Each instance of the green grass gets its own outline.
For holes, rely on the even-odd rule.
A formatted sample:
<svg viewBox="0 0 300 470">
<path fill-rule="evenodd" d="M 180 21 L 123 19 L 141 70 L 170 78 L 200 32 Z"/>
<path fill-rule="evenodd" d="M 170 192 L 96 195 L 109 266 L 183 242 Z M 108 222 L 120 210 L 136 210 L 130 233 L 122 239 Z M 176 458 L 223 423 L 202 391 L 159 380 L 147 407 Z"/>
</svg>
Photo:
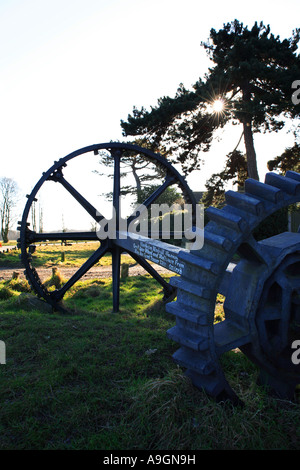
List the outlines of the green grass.
<svg viewBox="0 0 300 470">
<path fill-rule="evenodd" d="M 256 385 L 258 370 L 238 349 L 222 356 L 222 365 L 229 381 L 245 404 L 243 408 L 216 403 L 194 387 L 171 358 L 178 346 L 166 338 L 166 332 L 174 323 L 174 318 L 165 313 L 160 286 L 148 276 L 135 277 L 130 277 L 121 281 L 121 301 L 120 314 L 112 313 L 111 279 L 79 282 L 68 293 L 65 303 L 74 312 L 68 315 L 50 312 L 43 303 L 31 303 L 28 284 L 20 280 L 0 282 L 0 339 L 5 341 L 7 363 L 0 366 L 0 449 L 41 449 L 170 450 L 223 449 L 300 449 L 300 404 L 271 398 L 265 390 Z M 220 307 L 216 316 L 218 322 L 222 314 Z"/>
<path fill-rule="evenodd" d="M 78 267 L 82 265 L 84 261 L 92 255 L 99 246 L 99 242 L 85 242 L 81 243 L 74 243 L 65 246 L 60 244 L 38 245 L 37 243 L 35 252 L 32 256 L 32 265 L 35 267 L 49 267 L 53 266 Z M 9 266 L 17 268 L 22 267 L 20 259 L 20 250 L 17 249 L 6 253 L 0 253 L 0 266 Z M 111 265 L 111 255 L 106 253 L 95 266 L 107 266 Z M 121 254 L 121 262 L 124 263 L 137 264 L 128 254 Z M 62 253 L 64 253 L 65 261 L 62 262 Z"/>
</svg>

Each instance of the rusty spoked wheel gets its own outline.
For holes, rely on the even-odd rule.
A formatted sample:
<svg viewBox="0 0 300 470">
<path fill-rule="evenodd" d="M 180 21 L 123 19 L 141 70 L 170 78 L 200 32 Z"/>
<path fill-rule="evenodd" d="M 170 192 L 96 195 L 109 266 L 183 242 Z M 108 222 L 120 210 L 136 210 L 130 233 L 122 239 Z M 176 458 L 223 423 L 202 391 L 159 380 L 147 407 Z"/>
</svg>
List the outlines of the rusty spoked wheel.
<svg viewBox="0 0 300 470">
<path fill-rule="evenodd" d="M 112 203 L 115 210 L 116 221 L 119 221 L 122 168 L 122 159 L 137 156 L 152 164 L 158 169 L 161 181 L 153 192 L 143 201 L 143 207 L 149 208 L 170 186 L 175 185 L 180 189 L 184 201 L 195 208 L 196 204 L 194 196 L 185 180 L 169 162 L 160 155 L 149 150 L 132 144 L 114 143 L 104 143 L 89 146 L 76 151 L 55 162 L 42 176 L 33 189 L 28 198 L 23 214 L 22 219 L 19 223 L 20 237 L 17 244 L 21 250 L 21 259 L 24 265 L 26 277 L 38 296 L 44 299 L 56 309 L 64 310 L 62 303 L 63 298 L 67 291 L 89 271 L 106 253 L 111 252 L 112 259 L 113 312 L 119 311 L 120 259 L 123 249 L 118 244 L 117 235 L 115 239 L 109 237 L 100 241 L 97 232 L 79 232 L 67 231 L 39 233 L 30 226 L 30 215 L 34 204 L 38 198 L 39 192 L 45 183 L 53 185 L 53 191 L 56 191 L 55 183 L 61 186 L 84 210 L 98 225 L 104 218 L 101 208 L 94 207 L 79 190 L 74 187 L 64 176 L 65 168 L 72 160 L 90 153 L 97 155 L 101 152 L 107 152 L 107 158 L 111 159 L 113 170 L 113 189 Z M 94 252 L 70 278 L 63 286 L 53 291 L 49 290 L 42 281 L 32 260 L 32 254 L 37 243 L 47 241 L 47 242 L 58 241 L 62 242 L 68 241 L 98 241 L 99 245 Z M 134 253 L 129 253 L 146 271 L 162 285 L 165 301 L 175 296 L 176 289 L 163 279 L 156 269 L 142 257 Z M 136 211 L 126 219 L 127 226 L 134 221 L 138 213 Z M 99 192 L 99 187 L 94 190 Z"/>
</svg>

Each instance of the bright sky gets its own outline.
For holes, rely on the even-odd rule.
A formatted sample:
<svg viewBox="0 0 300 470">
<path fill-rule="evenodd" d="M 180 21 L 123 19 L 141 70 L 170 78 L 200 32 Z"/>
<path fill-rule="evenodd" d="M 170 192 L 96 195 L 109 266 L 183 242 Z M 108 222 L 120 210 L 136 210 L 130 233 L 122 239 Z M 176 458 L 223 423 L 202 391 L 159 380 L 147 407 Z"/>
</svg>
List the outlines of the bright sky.
<svg viewBox="0 0 300 470">
<path fill-rule="evenodd" d="M 236 19 L 251 27 L 256 20 L 270 25 L 272 32 L 282 38 L 290 37 L 299 17 L 299 0 L 288 0 L 282 9 L 282 1 L 265 2 L 254 0 L 250 3 L 239 1 L 202 2 L 198 0 L 108 0 L 0 0 L 0 123 L 1 135 L 0 144 L 1 166 L 0 175 L 15 179 L 24 194 L 29 193 L 44 172 L 58 159 L 79 148 L 98 143 L 122 139 L 120 120 L 127 118 L 133 107 L 156 105 L 158 97 L 166 95 L 173 96 L 181 81 L 188 88 L 205 73 L 210 64 L 200 43 L 208 39 L 210 28 L 220 29 L 226 23 Z M 206 163 L 201 172 L 190 176 L 188 180 L 192 189 L 196 191 L 203 190 L 205 181 L 212 173 L 223 169 L 225 155 L 235 147 L 242 129 L 234 128 L 232 132 L 224 134 L 222 141 L 214 144 L 210 153 L 205 155 Z M 281 153 L 285 147 L 293 144 L 293 135 L 283 132 L 279 134 L 254 136 L 261 180 L 267 170 L 265 162 Z M 61 216 L 68 228 L 83 228 L 78 221 L 77 227 L 69 219 L 70 214 L 61 212 L 57 206 L 57 228 L 61 228 Z M 103 191 L 87 182 L 87 195 L 93 191 L 97 194 Z M 42 202 L 45 213 L 50 200 L 56 201 L 54 196 Z M 26 201 L 23 197 L 21 204 L 22 211 Z"/>
</svg>

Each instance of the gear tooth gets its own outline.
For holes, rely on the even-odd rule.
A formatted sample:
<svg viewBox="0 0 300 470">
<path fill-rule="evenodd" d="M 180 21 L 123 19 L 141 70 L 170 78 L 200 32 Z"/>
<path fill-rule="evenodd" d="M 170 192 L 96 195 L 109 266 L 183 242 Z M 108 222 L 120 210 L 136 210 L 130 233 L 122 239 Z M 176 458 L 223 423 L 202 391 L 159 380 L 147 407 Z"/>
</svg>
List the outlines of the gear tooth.
<svg viewBox="0 0 300 470">
<path fill-rule="evenodd" d="M 235 192 L 230 190 L 225 193 L 225 197 L 226 203 L 231 205 L 241 210 L 254 215 L 259 216 L 263 215 L 264 209 L 264 205 L 262 201 L 246 194 Z"/>
<path fill-rule="evenodd" d="M 214 261 L 205 259 L 202 257 L 196 256 L 186 252 L 183 251 L 178 253 L 178 258 L 186 262 L 187 263 L 192 265 L 210 272 L 217 275 L 220 271 L 219 267 Z"/>
<path fill-rule="evenodd" d="M 226 382 L 223 376 L 219 373 L 213 374 L 206 376 L 205 375 L 196 373 L 192 370 L 186 370 L 186 376 L 190 378 L 194 386 L 201 390 L 205 390 L 206 393 L 212 397 L 218 402 L 224 402 L 230 400 L 232 404 L 242 407 L 245 405 L 234 392 Z"/>
<path fill-rule="evenodd" d="M 289 171 L 291 170 L 287 171 L 285 176 L 288 178 L 293 179 L 297 181 L 300 181 L 300 174 L 294 171 Z"/>
<path fill-rule="evenodd" d="M 223 353 L 241 346 L 250 341 L 250 337 L 249 332 L 230 320 L 226 320 L 216 324 L 214 330 L 214 336 L 217 354 L 219 355 L 223 354 Z"/>
<path fill-rule="evenodd" d="M 191 294 L 203 297 L 204 299 L 208 299 L 210 298 L 211 292 L 207 287 L 201 286 L 199 284 L 189 281 L 182 279 L 182 277 L 174 277 L 170 279 L 170 284 L 175 287 L 184 291 Z"/>
<path fill-rule="evenodd" d="M 32 200 L 33 202 L 37 202 L 39 200 L 37 198 L 33 197 Z M 28 198 L 28 200 L 31 196 L 32 195 L 26 194 L 26 198 Z"/>
<path fill-rule="evenodd" d="M 235 214 L 228 211 L 228 212 L 224 210 L 218 209 L 214 207 L 210 207 L 205 211 L 210 220 L 240 232 L 246 231 L 248 225 L 241 215 Z"/>
<path fill-rule="evenodd" d="M 276 187 L 291 195 L 299 195 L 300 193 L 300 181 L 297 181 L 295 178 L 293 179 L 274 173 L 271 172 L 266 174 L 265 180 L 266 184 Z"/>
<path fill-rule="evenodd" d="M 36 294 L 39 298 L 43 298 L 45 301 L 49 297 L 48 293 L 41 282 L 37 272 L 35 268 L 31 266 L 31 272 L 30 270 L 31 275 L 29 275 L 27 270 L 24 271 L 25 276 L 30 285 L 32 289 Z M 35 282 L 33 282 L 32 277 L 33 276 Z"/>
<path fill-rule="evenodd" d="M 166 305 L 166 311 L 169 313 L 174 315 L 178 318 L 188 322 L 197 326 L 208 326 L 208 322 L 206 313 L 191 307 L 187 309 L 186 304 L 183 304 L 177 300 L 176 302 L 173 302 Z"/>
<path fill-rule="evenodd" d="M 194 309 L 199 311 L 200 312 L 207 312 L 207 308 L 208 306 L 209 300 L 202 297 L 198 297 L 196 292 L 195 292 L 191 294 L 181 289 L 177 289 L 177 297 L 176 304 L 178 301 L 181 305 L 184 304 L 186 309 L 187 310 Z"/>
<path fill-rule="evenodd" d="M 215 248 L 228 252 L 232 249 L 233 245 L 233 242 L 227 238 L 209 231 L 208 229 L 205 229 L 204 236 L 204 243 L 206 243 Z"/>
<path fill-rule="evenodd" d="M 216 369 L 215 365 L 211 359 L 206 357 L 208 356 L 204 353 L 198 351 L 196 352 L 183 346 L 175 352 L 172 356 L 175 362 L 181 366 L 194 371 L 202 375 L 209 375 L 213 373 Z"/>
<path fill-rule="evenodd" d="M 183 346 L 190 348 L 196 351 L 203 351 L 207 350 L 209 346 L 208 337 L 205 335 L 201 335 L 197 332 L 192 332 L 185 329 L 181 329 L 179 326 L 175 326 L 167 331 L 167 336 L 174 341 L 179 343 Z"/>
<path fill-rule="evenodd" d="M 63 167 L 67 167 L 67 164 L 64 160 L 64 158 L 60 158 L 58 162 L 56 162 L 54 163 L 58 163 Z"/>
<path fill-rule="evenodd" d="M 256 180 L 248 178 L 245 182 L 245 193 L 258 197 L 273 203 L 277 203 L 283 200 L 284 194 L 280 189 L 273 186 L 265 184 Z"/>
</svg>

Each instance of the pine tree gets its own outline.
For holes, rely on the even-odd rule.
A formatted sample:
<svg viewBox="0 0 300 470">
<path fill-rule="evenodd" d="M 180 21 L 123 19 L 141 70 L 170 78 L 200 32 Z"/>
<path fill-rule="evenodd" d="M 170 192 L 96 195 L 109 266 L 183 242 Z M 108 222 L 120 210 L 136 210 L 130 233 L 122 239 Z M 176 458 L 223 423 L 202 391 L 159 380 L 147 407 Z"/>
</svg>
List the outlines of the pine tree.
<svg viewBox="0 0 300 470">
<path fill-rule="evenodd" d="M 271 34 L 269 25 L 255 23 L 251 29 L 236 20 L 224 25 L 218 32 L 211 28 L 209 41 L 202 43 L 214 65 L 203 78 L 198 80 L 191 91 L 180 85 L 174 98 L 168 97 L 159 98 L 157 105 L 148 111 L 144 108 L 140 110 L 134 108 L 133 113 L 128 115 L 127 121 L 120 121 L 124 136 L 141 136 L 148 139 L 151 145 L 172 161 L 181 163 L 183 172 L 188 173 L 194 169 L 199 169 L 203 160 L 202 152 L 208 152 L 216 130 L 230 122 L 242 125 L 246 155 L 248 176 L 259 180 L 253 134 L 257 132 L 278 131 L 284 127 L 287 118 L 297 118 L 300 114 L 300 104 L 295 104 L 292 100 L 292 83 L 300 77 L 300 58 L 296 48 L 300 38 L 300 28 L 293 31 L 291 38 L 281 40 L 279 36 Z M 218 110 L 213 106 L 216 101 L 222 105 Z"/>
<path fill-rule="evenodd" d="M 268 161 L 268 169 L 271 171 L 275 170 L 279 170 L 281 174 L 285 174 L 288 169 L 293 171 L 300 172 L 300 144 L 295 143 L 293 147 L 286 148 L 284 152 L 279 156 L 272 160 Z"/>
</svg>

